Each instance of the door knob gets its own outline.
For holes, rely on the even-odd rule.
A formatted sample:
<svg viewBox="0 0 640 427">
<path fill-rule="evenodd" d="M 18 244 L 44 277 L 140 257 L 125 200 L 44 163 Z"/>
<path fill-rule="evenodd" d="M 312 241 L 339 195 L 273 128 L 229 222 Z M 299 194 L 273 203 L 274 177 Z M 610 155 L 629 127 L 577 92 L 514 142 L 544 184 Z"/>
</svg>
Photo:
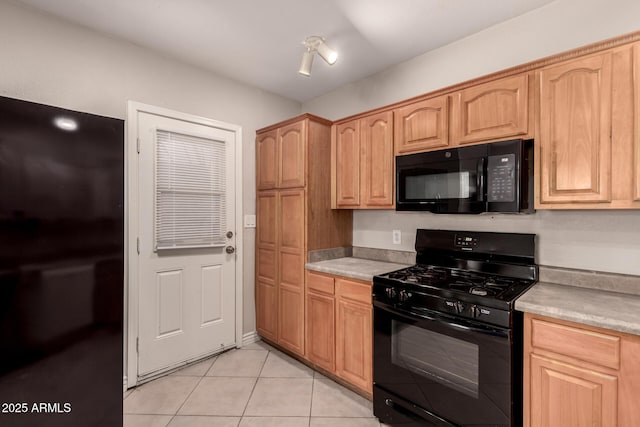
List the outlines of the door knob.
<svg viewBox="0 0 640 427">
<path fill-rule="evenodd" d="M 235 252 L 235 248 L 232 246 L 227 246 L 225 249 L 226 253 L 231 254 L 233 254 Z"/>
<path fill-rule="evenodd" d="M 233 233 L 232 231 L 228 231 L 226 234 L 226 237 L 230 239 L 233 237 Z"/>
</svg>

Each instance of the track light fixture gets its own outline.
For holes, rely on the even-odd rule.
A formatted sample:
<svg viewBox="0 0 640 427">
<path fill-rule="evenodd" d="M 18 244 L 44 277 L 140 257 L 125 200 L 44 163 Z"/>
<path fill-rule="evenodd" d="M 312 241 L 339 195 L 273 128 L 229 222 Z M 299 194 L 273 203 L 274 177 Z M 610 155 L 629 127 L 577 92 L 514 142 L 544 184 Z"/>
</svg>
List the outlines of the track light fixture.
<svg viewBox="0 0 640 427">
<path fill-rule="evenodd" d="M 338 53 L 325 44 L 324 38 L 317 36 L 308 36 L 303 43 L 305 47 L 299 73 L 306 76 L 310 76 L 314 56 L 314 52 L 317 52 L 329 65 L 333 65 L 337 61 Z"/>
</svg>

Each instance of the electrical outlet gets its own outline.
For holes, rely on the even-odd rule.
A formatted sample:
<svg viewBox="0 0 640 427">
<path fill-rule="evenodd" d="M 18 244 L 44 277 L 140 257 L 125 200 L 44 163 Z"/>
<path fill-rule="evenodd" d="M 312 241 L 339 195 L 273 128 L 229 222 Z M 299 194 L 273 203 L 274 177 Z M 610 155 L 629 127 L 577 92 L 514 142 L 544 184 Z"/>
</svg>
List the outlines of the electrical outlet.
<svg viewBox="0 0 640 427">
<path fill-rule="evenodd" d="M 401 244 L 401 230 L 393 230 L 392 235 L 392 243 L 395 244 Z"/>
</svg>

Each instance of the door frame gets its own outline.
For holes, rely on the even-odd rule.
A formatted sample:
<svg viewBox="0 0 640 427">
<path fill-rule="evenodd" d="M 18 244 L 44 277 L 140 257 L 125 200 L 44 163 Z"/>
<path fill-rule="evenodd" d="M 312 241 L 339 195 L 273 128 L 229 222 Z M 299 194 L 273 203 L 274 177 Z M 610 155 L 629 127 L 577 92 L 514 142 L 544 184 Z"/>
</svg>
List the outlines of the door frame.
<svg viewBox="0 0 640 427">
<path fill-rule="evenodd" d="M 139 233 L 137 217 L 140 208 L 138 196 L 138 113 L 147 113 L 217 128 L 235 133 L 235 225 L 236 241 L 235 290 L 235 339 L 236 347 L 241 346 L 243 341 L 243 197 L 242 162 L 242 130 L 241 126 L 133 101 L 128 101 L 125 144 L 125 197 L 124 206 L 125 236 L 124 319 L 124 340 L 123 365 L 126 369 L 123 384 L 123 390 L 138 385 L 138 356 L 137 348 L 139 325 L 139 282 L 139 266 L 137 248 L 137 240 Z"/>
</svg>

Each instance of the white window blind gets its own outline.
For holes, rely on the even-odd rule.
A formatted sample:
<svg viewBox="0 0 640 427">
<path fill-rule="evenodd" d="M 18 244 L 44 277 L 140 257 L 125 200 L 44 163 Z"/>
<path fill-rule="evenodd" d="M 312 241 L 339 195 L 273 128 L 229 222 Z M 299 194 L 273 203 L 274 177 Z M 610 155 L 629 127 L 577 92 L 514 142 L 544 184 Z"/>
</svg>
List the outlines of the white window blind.
<svg viewBox="0 0 640 427">
<path fill-rule="evenodd" d="M 156 130 L 155 198 L 155 249 L 191 248 L 224 246 L 226 229 L 225 218 L 226 211 L 225 188 L 225 142 L 163 130 Z"/>
</svg>

